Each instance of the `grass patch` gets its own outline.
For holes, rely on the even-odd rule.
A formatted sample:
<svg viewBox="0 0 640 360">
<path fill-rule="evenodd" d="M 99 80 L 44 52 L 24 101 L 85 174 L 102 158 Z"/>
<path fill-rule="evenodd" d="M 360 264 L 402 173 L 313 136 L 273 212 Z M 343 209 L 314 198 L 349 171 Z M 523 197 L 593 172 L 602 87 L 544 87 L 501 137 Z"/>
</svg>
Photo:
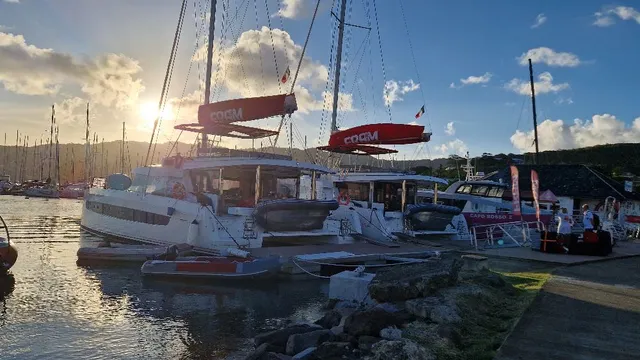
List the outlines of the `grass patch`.
<svg viewBox="0 0 640 360">
<path fill-rule="evenodd" d="M 537 272 L 498 273 L 505 281 L 506 286 L 489 286 L 482 279 L 483 275 L 475 279 L 469 279 L 463 282 L 478 284 L 483 288 L 482 295 L 463 295 L 457 298 L 457 305 L 462 321 L 456 328 L 460 335 L 460 341 L 455 348 L 450 347 L 437 347 L 433 349 L 438 359 L 460 360 L 465 359 L 493 359 L 497 350 L 523 313 L 533 300 L 538 292 L 551 275 L 549 271 Z"/>
</svg>

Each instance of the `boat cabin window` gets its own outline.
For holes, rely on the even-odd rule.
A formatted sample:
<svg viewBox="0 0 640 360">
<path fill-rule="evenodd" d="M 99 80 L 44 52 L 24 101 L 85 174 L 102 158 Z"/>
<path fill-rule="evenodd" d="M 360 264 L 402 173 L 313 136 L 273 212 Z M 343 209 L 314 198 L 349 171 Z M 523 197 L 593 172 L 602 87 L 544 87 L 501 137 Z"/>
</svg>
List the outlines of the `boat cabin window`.
<svg viewBox="0 0 640 360">
<path fill-rule="evenodd" d="M 467 184 L 459 187 L 456 191 L 456 193 L 470 194 L 472 186 L 468 184 Z"/>
<path fill-rule="evenodd" d="M 348 195 L 351 200 L 369 202 L 369 183 L 339 183 L 335 185 L 338 188 L 340 193 L 346 190 Z"/>
<path fill-rule="evenodd" d="M 374 202 L 379 203 L 384 203 L 384 211 L 402 211 L 402 183 L 395 183 L 377 182 L 374 186 Z M 407 183 L 406 187 L 407 189 L 406 204 L 414 204 L 415 201 L 416 185 L 414 184 Z"/>
<path fill-rule="evenodd" d="M 471 194 L 474 195 L 481 196 L 485 196 L 487 193 L 489 187 L 484 185 L 475 185 L 472 187 Z"/>
<path fill-rule="evenodd" d="M 502 197 L 504 193 L 505 189 L 501 187 L 492 187 L 487 194 L 488 197 L 502 198 Z"/>
<path fill-rule="evenodd" d="M 234 207 L 255 207 L 256 177 L 257 168 L 253 166 L 235 166 L 222 168 L 222 181 L 220 181 L 220 169 L 194 170 L 190 174 L 194 188 L 201 189 L 206 193 L 221 194 L 223 208 Z M 278 167 L 262 166 L 260 173 L 260 197 L 259 201 L 292 198 L 299 198 L 299 169 L 285 169 Z M 219 188 L 222 182 L 222 189 Z"/>
</svg>

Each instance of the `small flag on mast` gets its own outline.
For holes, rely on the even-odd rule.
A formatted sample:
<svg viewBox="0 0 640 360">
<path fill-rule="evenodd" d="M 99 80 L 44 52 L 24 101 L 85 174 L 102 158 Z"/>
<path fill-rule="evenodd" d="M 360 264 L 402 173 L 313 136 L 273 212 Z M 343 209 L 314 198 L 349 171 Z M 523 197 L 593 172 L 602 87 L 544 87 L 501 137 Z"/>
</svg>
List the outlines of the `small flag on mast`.
<svg viewBox="0 0 640 360">
<path fill-rule="evenodd" d="M 286 83 L 288 80 L 290 76 L 290 70 L 289 66 L 288 66 L 285 71 L 281 79 L 282 84 L 283 83 Z"/>
<path fill-rule="evenodd" d="M 418 113 L 415 116 L 416 119 L 420 118 L 424 113 L 425 111 L 424 104 L 420 109 Z"/>
</svg>

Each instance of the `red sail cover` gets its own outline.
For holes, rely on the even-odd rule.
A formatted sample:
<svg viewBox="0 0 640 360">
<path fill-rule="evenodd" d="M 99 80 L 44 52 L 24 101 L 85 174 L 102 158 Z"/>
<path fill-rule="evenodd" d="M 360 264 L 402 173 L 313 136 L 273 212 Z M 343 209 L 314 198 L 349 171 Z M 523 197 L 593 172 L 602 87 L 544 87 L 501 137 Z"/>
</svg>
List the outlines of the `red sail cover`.
<svg viewBox="0 0 640 360">
<path fill-rule="evenodd" d="M 228 100 L 199 106 L 198 114 L 198 123 L 204 126 L 211 126 L 219 124 L 229 124 L 235 122 L 250 121 L 288 114 L 292 114 L 297 108 L 295 94 L 282 94 L 278 95 L 250 98 Z"/>
<path fill-rule="evenodd" d="M 517 216 L 521 216 L 520 194 L 519 187 L 519 174 L 518 170 L 516 166 L 510 166 L 512 182 L 512 199 L 513 215 Z"/>
<path fill-rule="evenodd" d="M 540 220 L 540 215 L 539 194 L 539 180 L 538 175 L 536 171 L 532 169 L 531 173 L 532 193 L 533 195 L 536 212 L 536 217 L 539 222 Z"/>
<path fill-rule="evenodd" d="M 424 133 L 424 126 L 418 125 L 397 124 L 389 123 L 382 123 L 380 124 L 374 124 L 364 125 L 333 133 L 330 137 L 328 147 L 333 148 L 340 148 L 352 145 L 377 144 L 396 145 L 426 142 L 430 140 L 430 133 Z"/>
</svg>

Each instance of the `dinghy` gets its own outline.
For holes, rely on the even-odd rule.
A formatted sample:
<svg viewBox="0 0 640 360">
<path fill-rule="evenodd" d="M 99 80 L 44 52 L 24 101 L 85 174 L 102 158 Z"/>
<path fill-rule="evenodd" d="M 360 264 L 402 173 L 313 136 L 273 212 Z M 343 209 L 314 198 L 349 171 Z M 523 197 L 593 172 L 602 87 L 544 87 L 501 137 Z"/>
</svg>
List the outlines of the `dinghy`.
<svg viewBox="0 0 640 360">
<path fill-rule="evenodd" d="M 276 273 L 280 266 L 279 257 L 259 258 L 200 256 L 198 257 L 188 257 L 178 258 L 174 261 L 162 260 L 149 260 L 144 263 L 141 268 L 142 274 L 146 276 L 184 278 L 211 279 L 223 280 L 227 279 L 242 280 L 247 280 L 267 277 Z"/>
</svg>

